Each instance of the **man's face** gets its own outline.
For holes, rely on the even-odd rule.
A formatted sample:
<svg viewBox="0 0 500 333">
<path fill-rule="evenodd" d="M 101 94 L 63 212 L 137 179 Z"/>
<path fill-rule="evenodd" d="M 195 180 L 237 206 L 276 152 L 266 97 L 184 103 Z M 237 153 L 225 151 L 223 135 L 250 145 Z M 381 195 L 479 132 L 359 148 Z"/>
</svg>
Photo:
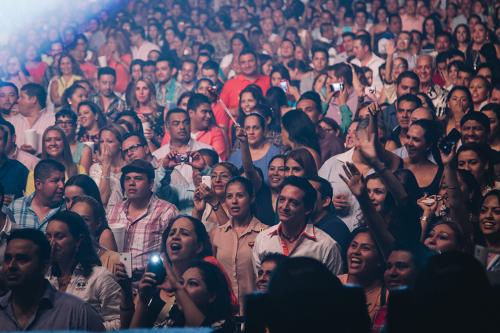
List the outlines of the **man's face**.
<svg viewBox="0 0 500 333">
<path fill-rule="evenodd" d="M 398 105 L 396 114 L 396 118 L 401 128 L 406 129 L 409 127 L 411 114 L 416 107 L 415 103 L 410 101 L 402 100 Z"/>
<path fill-rule="evenodd" d="M 293 45 L 290 41 L 286 40 L 281 43 L 280 52 L 281 56 L 286 59 L 291 58 L 294 56 L 294 49 Z"/>
<path fill-rule="evenodd" d="M 12 239 L 7 245 L 4 256 L 4 262 L 2 267 L 2 271 L 8 288 L 13 290 L 40 283 L 38 282 L 43 279 L 47 269 L 47 265 L 40 263 L 39 254 L 39 248 L 36 244 L 29 240 L 21 239 Z"/>
<path fill-rule="evenodd" d="M 457 75 L 456 84 L 457 85 L 468 87 L 470 83 L 472 75 L 470 73 L 462 71 L 459 71 Z"/>
<path fill-rule="evenodd" d="M 363 46 L 360 40 L 354 40 L 353 45 L 353 52 L 356 58 L 361 61 L 362 59 L 363 61 L 367 53 L 367 46 Z"/>
<path fill-rule="evenodd" d="M 410 94 L 415 94 L 418 92 L 419 88 L 416 81 L 410 78 L 403 78 L 400 83 L 397 87 L 397 91 L 396 92 L 398 97 L 402 96 L 405 94 L 412 93 Z"/>
<path fill-rule="evenodd" d="M 484 128 L 482 124 L 475 120 L 467 120 L 461 128 L 462 142 L 466 144 L 469 143 L 487 143 L 487 132 L 485 128 Z"/>
<path fill-rule="evenodd" d="M 210 104 L 206 103 L 202 103 L 204 104 L 199 105 L 196 110 L 189 110 L 189 114 L 191 122 L 191 124 L 195 130 L 208 130 L 210 124 L 211 114 L 211 109 Z"/>
<path fill-rule="evenodd" d="M 345 36 L 343 39 L 343 43 L 344 49 L 347 53 L 351 52 L 353 49 L 353 40 L 352 36 Z"/>
<path fill-rule="evenodd" d="M 252 76 L 256 74 L 257 70 L 257 63 L 254 55 L 252 54 L 244 54 L 239 57 L 240 65 L 242 74 L 249 76 Z"/>
<path fill-rule="evenodd" d="M 436 51 L 439 53 L 441 53 L 450 50 L 451 44 L 451 42 L 447 36 L 439 36 L 436 38 L 435 47 Z"/>
<path fill-rule="evenodd" d="M 408 15 L 412 16 L 416 14 L 416 8 L 417 10 L 416 1 L 414 0 L 408 0 L 406 3 L 406 11 Z"/>
<path fill-rule="evenodd" d="M 143 77 L 148 79 L 153 82 L 157 82 L 156 70 L 155 66 L 149 65 L 145 65 L 142 69 L 142 75 Z"/>
<path fill-rule="evenodd" d="M 493 89 L 491 94 L 490 101 L 490 102 L 495 103 L 500 103 L 500 90 L 498 89 Z"/>
<path fill-rule="evenodd" d="M 64 186 L 65 176 L 63 172 L 53 171 L 47 179 L 43 180 L 35 179 L 35 183 L 36 193 L 40 195 L 49 205 L 53 206 L 57 205 L 62 202 L 64 194 Z"/>
<path fill-rule="evenodd" d="M 315 104 L 313 100 L 304 99 L 298 102 L 296 108 L 302 110 L 311 120 L 315 125 L 319 120 L 321 118 L 321 114 L 317 109 Z"/>
<path fill-rule="evenodd" d="M 322 36 L 331 41 L 333 41 L 334 37 L 334 30 L 332 25 L 325 25 L 324 28 L 322 35 Z"/>
<path fill-rule="evenodd" d="M 392 251 L 388 258 L 386 268 L 384 274 L 384 280 L 386 284 L 389 289 L 395 289 L 401 287 L 405 287 L 412 286 L 416 278 L 417 272 L 411 253 L 404 251 Z"/>
<path fill-rule="evenodd" d="M 328 60 L 324 52 L 315 52 L 312 60 L 313 68 L 318 72 L 320 72 L 324 70 L 327 64 Z"/>
<path fill-rule="evenodd" d="M 276 267 L 276 263 L 272 260 L 268 260 L 268 261 L 263 262 L 260 268 L 257 273 L 257 277 L 256 286 L 258 291 L 262 292 L 266 292 L 270 279 L 272 273 Z"/>
<path fill-rule="evenodd" d="M 56 118 L 56 120 L 55 125 L 61 128 L 64 132 L 67 137 L 71 137 L 75 134 L 76 128 L 76 122 L 73 121 L 70 117 L 64 116 L 60 116 Z"/>
<path fill-rule="evenodd" d="M 307 220 L 307 215 L 311 212 L 306 210 L 303 201 L 304 196 L 304 192 L 300 189 L 294 186 L 290 185 L 286 185 L 281 191 L 278 198 L 278 213 L 280 222 L 285 223 L 305 223 Z"/>
<path fill-rule="evenodd" d="M 128 199 L 142 199 L 148 197 L 151 192 L 153 182 L 148 179 L 147 175 L 143 173 L 134 172 L 130 172 L 125 175 L 124 180 L 124 188 Z"/>
<path fill-rule="evenodd" d="M 130 40 L 133 45 L 137 45 L 141 39 L 142 39 L 140 34 L 132 32 L 130 35 Z"/>
<path fill-rule="evenodd" d="M 419 77 L 421 83 L 428 83 L 431 81 L 432 77 L 432 61 L 431 57 L 424 56 L 426 57 L 422 57 L 417 60 L 416 68 L 415 72 Z"/>
<path fill-rule="evenodd" d="M 366 22 L 366 15 L 362 12 L 357 12 L 355 15 L 355 22 L 358 26 L 363 27 L 365 26 Z"/>
<path fill-rule="evenodd" d="M 35 101 L 34 102 L 35 97 L 31 97 L 26 94 L 26 92 L 22 91 L 21 90 L 20 96 L 18 101 L 19 111 L 21 115 L 26 116 L 28 115 L 30 110 L 34 107 Z"/>
<path fill-rule="evenodd" d="M 98 81 L 99 92 L 100 92 L 103 96 L 108 97 L 112 96 L 114 91 L 115 85 L 115 78 L 111 75 L 101 75 Z"/>
<path fill-rule="evenodd" d="M 167 82 L 171 79 L 172 75 L 175 74 L 167 61 L 161 61 L 156 63 L 156 78 L 159 83 L 163 84 Z M 144 70 L 144 72 L 146 68 L 145 66 Z"/>
<path fill-rule="evenodd" d="M 149 151 L 148 147 L 141 144 L 139 137 L 135 136 L 131 136 L 122 142 L 122 151 L 126 162 L 129 163 L 135 160 L 141 159 L 145 159 L 148 155 Z"/>
<path fill-rule="evenodd" d="M 190 135 L 190 120 L 185 114 L 181 113 L 174 113 L 170 115 L 167 125 L 168 130 L 171 136 L 171 138 L 180 141 L 189 141 Z"/>
<path fill-rule="evenodd" d="M 207 78 L 213 82 L 214 84 L 217 83 L 218 79 L 218 75 L 216 71 L 212 69 L 202 69 L 202 77 Z"/>
<path fill-rule="evenodd" d="M 63 50 L 63 48 L 62 44 L 58 43 L 54 43 L 51 45 L 50 54 L 52 57 L 56 57 L 62 54 Z"/>
<path fill-rule="evenodd" d="M 390 21 L 389 22 L 389 29 L 392 33 L 397 34 L 398 34 L 401 32 L 402 28 L 402 22 L 399 16 L 395 17 L 391 17 Z"/>
<path fill-rule="evenodd" d="M 411 42 L 411 38 L 410 34 L 406 33 L 400 33 L 397 38 L 396 46 L 397 46 L 398 51 L 408 51 L 411 45 L 410 40 Z"/>
<path fill-rule="evenodd" d="M 10 111 L 13 106 L 17 103 L 18 96 L 16 91 L 13 87 L 8 86 L 0 88 L 0 110 L 3 110 Z"/>
<path fill-rule="evenodd" d="M 188 62 L 184 62 L 182 66 L 181 71 L 182 82 L 188 84 L 192 83 L 195 80 L 196 76 L 195 69 L 195 65 L 192 63 Z"/>
</svg>

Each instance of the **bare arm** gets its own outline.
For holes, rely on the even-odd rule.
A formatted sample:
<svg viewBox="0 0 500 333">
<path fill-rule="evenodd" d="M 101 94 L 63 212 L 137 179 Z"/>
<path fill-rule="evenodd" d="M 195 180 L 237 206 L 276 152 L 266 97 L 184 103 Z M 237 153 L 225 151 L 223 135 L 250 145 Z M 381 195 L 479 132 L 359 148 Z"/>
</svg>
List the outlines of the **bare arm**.
<svg viewBox="0 0 500 333">
<path fill-rule="evenodd" d="M 236 127 L 236 134 L 241 143 L 242 162 L 245 175 L 252 183 L 254 186 L 255 193 L 257 193 L 260 189 L 262 185 L 262 180 L 259 174 L 255 168 L 252 159 L 247 137 L 246 131 L 240 127 Z"/>
</svg>

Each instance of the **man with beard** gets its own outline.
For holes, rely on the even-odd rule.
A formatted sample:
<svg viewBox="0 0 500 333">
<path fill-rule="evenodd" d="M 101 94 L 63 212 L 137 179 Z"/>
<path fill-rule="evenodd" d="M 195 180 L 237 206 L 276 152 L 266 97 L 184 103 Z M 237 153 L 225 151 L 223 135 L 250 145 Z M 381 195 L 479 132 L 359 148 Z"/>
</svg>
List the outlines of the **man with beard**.
<svg viewBox="0 0 500 333">
<path fill-rule="evenodd" d="M 9 82 L 0 82 L 0 115 L 5 118 L 8 118 L 11 114 L 12 111 L 16 111 L 18 96 L 19 98 L 19 93 L 17 87 L 13 83 Z"/>
<path fill-rule="evenodd" d="M 61 163 L 50 159 L 39 161 L 34 170 L 35 191 L 30 195 L 15 200 L 8 206 L 8 216 L 12 216 L 18 228 L 35 228 L 44 231 L 47 223 L 51 217 L 65 207 L 63 198 L 64 194 L 65 168 Z"/>
<path fill-rule="evenodd" d="M 114 91 L 116 82 L 116 72 L 113 68 L 109 67 L 103 67 L 98 70 L 98 93 L 91 97 L 91 101 L 98 105 L 109 120 L 112 121 L 117 114 L 121 112 L 125 109 L 125 102 L 116 95 Z"/>
<path fill-rule="evenodd" d="M 177 101 L 181 94 L 187 90 L 176 79 L 175 77 L 177 70 L 173 59 L 168 57 L 160 57 L 157 61 L 155 75 L 157 83 L 155 85 L 157 97 L 157 102 L 160 106 L 164 106 L 168 110 L 176 105 Z"/>
</svg>

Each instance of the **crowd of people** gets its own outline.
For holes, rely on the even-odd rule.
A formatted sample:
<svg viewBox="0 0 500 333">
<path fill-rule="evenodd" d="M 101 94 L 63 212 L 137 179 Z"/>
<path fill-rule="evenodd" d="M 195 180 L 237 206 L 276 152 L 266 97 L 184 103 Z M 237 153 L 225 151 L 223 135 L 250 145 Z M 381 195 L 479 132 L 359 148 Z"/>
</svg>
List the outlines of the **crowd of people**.
<svg viewBox="0 0 500 333">
<path fill-rule="evenodd" d="M 49 14 L 0 47 L 0 330 L 112 330 L 132 328 L 211 327 L 217 332 L 498 332 L 500 328 L 500 55 L 500 3 L 490 0 L 374 0 L 349 2 L 337 0 L 122 0 L 97 2 L 70 1 L 60 9 L 61 20 Z"/>
</svg>

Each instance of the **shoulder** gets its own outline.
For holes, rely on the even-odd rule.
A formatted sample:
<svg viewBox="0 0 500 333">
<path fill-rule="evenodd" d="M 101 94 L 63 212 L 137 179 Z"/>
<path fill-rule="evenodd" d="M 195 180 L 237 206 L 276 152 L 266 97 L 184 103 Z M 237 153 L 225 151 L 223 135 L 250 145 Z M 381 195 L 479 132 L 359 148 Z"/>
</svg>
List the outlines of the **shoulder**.
<svg viewBox="0 0 500 333">
<path fill-rule="evenodd" d="M 193 148 L 196 150 L 203 149 L 208 149 L 213 150 L 213 147 L 209 145 L 199 141 L 194 140 L 193 144 Z"/>
<path fill-rule="evenodd" d="M 8 159 L 8 166 L 9 164 L 11 168 L 16 169 L 16 171 L 20 172 L 27 173 L 29 172 L 28 168 L 23 164 L 17 160 Z"/>
</svg>

